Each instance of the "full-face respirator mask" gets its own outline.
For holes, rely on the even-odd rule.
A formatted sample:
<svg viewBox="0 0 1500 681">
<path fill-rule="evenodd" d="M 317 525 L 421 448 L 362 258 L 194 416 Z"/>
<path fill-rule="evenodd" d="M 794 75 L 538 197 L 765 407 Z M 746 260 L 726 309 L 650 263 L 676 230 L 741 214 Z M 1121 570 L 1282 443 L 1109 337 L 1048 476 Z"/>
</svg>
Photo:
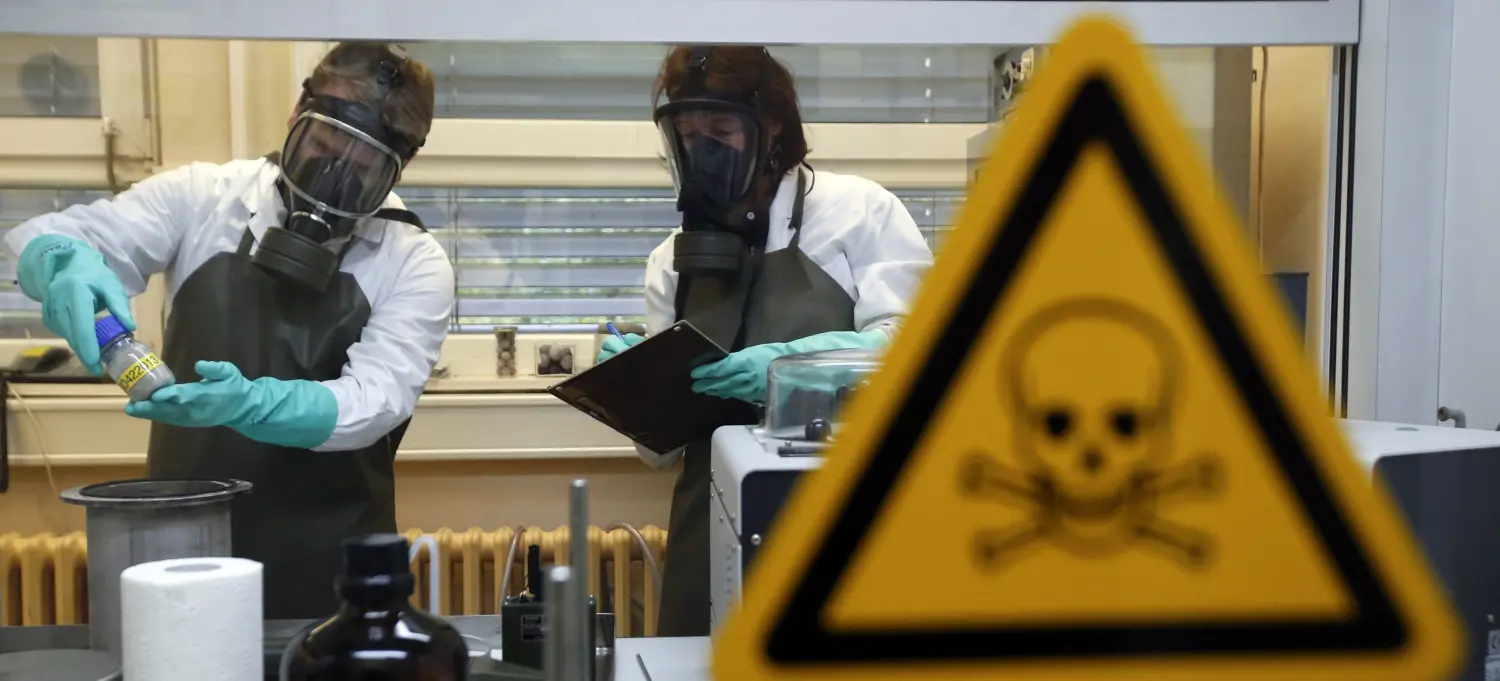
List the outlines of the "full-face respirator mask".
<svg viewBox="0 0 1500 681">
<path fill-rule="evenodd" d="M 423 142 L 409 140 L 383 123 L 380 112 L 391 89 L 400 83 L 400 64 L 384 61 L 379 64 L 377 78 L 379 97 L 369 104 L 311 92 L 310 83 L 305 81 L 303 98 L 279 159 L 280 175 L 277 184 L 288 212 L 282 228 L 266 230 L 252 260 L 278 277 L 323 292 L 339 267 L 340 254 L 327 245 L 330 241 L 349 237 L 359 219 L 376 214 L 397 182 L 403 168 Z"/>
<path fill-rule="evenodd" d="M 663 138 L 666 155 L 678 195 L 677 208 L 682 214 L 682 230 L 674 239 L 674 271 L 687 274 L 734 274 L 742 268 L 748 232 L 746 201 L 766 167 L 768 141 L 763 130 L 760 103 L 760 88 L 747 94 L 728 94 L 711 91 L 706 84 L 710 47 L 694 47 L 689 59 L 689 81 L 669 96 L 669 101 L 655 109 L 654 120 Z M 763 52 L 765 60 L 770 61 L 769 53 Z"/>
</svg>

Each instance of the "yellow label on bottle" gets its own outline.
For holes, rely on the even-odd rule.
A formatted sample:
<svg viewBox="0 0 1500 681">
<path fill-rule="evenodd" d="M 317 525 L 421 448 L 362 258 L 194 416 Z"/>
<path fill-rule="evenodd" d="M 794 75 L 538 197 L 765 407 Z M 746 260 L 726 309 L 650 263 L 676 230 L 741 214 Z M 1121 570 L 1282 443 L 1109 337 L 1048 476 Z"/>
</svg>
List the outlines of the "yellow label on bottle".
<svg viewBox="0 0 1500 681">
<path fill-rule="evenodd" d="M 121 374 L 116 384 L 128 393 L 138 381 L 155 368 L 162 366 L 161 360 L 153 353 L 148 353 L 133 364 Z"/>
</svg>

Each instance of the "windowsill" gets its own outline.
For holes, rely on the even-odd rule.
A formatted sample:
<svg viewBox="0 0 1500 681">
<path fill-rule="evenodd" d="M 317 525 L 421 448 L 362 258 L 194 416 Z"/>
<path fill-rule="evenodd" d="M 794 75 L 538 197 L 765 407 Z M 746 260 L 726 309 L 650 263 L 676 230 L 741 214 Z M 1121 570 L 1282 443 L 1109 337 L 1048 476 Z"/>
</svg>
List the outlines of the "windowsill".
<svg viewBox="0 0 1500 681">
<path fill-rule="evenodd" d="M 566 377 L 519 376 L 512 378 L 486 377 L 459 377 L 430 380 L 424 390 L 424 395 L 502 394 L 532 394 L 545 393 L 546 389 Z M 13 388 L 12 399 L 17 392 L 25 398 L 124 398 L 121 392 L 114 384 L 68 383 L 18 383 L 11 384 Z"/>
<path fill-rule="evenodd" d="M 401 446 L 401 462 L 634 458 L 636 452 L 627 439 L 541 390 L 554 381 L 549 378 L 523 377 L 514 379 L 486 378 L 450 379 L 434 382 L 436 391 L 423 394 Z M 60 466 L 128 465 L 143 463 L 150 424 L 125 415 L 126 398 L 115 386 L 107 384 L 11 384 L 23 399 L 9 398 L 10 462 L 13 466 L 49 465 Z"/>
<path fill-rule="evenodd" d="M 424 390 L 424 395 L 447 394 L 500 393 L 540 393 L 568 376 L 518 376 L 509 378 L 493 377 L 455 377 L 429 380 Z"/>
</svg>

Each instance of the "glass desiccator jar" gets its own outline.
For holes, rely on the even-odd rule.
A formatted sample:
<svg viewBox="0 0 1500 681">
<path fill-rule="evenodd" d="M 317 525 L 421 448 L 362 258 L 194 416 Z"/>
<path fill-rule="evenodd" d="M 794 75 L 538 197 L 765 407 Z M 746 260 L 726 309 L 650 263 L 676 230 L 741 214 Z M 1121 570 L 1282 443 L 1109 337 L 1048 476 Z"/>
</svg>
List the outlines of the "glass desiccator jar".
<svg viewBox="0 0 1500 681">
<path fill-rule="evenodd" d="M 835 434 L 842 411 L 857 390 L 866 383 L 880 367 L 881 352 L 877 350 L 850 348 L 788 355 L 774 359 L 769 365 L 765 425 L 767 434 L 774 438 L 792 440 L 827 441 Z"/>
<path fill-rule="evenodd" d="M 111 379 L 125 392 L 131 401 L 142 401 L 148 399 L 156 390 L 175 383 L 175 376 L 150 347 L 134 338 L 113 315 L 108 315 L 95 322 L 96 337 L 100 351 L 100 360 Z"/>
</svg>

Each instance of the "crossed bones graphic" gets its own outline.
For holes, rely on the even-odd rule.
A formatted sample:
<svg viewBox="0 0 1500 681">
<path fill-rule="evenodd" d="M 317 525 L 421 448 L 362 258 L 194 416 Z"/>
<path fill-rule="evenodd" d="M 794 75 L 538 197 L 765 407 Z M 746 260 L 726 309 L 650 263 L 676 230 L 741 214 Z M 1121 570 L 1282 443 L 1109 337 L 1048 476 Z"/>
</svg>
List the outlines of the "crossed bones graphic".
<svg viewBox="0 0 1500 681">
<path fill-rule="evenodd" d="M 1082 498 L 1071 495 L 1044 471 L 1022 474 L 999 463 L 983 453 L 970 454 L 961 469 L 961 486 L 967 495 L 986 497 L 1003 503 L 1018 500 L 1029 502 L 1034 510 L 1031 523 L 1022 527 L 981 531 L 975 538 L 975 554 L 981 565 L 992 569 L 1017 550 L 1035 541 L 1050 538 L 1079 553 L 1100 553 L 1113 550 L 1140 538 L 1170 551 L 1177 560 L 1191 567 L 1204 567 L 1210 556 L 1212 542 L 1207 534 L 1156 516 L 1158 501 L 1193 493 L 1211 493 L 1217 489 L 1219 478 L 1218 462 L 1207 456 L 1167 471 L 1138 471 L 1118 493 L 1107 497 Z"/>
<path fill-rule="evenodd" d="M 1113 300 L 1085 299 L 1065 302 L 1032 317 L 1012 338 L 1004 362 L 1004 386 L 1017 417 L 1014 444 L 1022 469 L 1013 468 L 982 451 L 969 454 L 958 469 L 959 487 L 965 495 L 1008 504 L 1023 502 L 1032 510 L 1030 523 L 1018 527 L 982 530 L 975 538 L 975 559 L 983 569 L 993 569 L 1031 543 L 1046 539 L 1079 555 L 1108 553 L 1144 543 L 1163 550 L 1188 567 L 1203 568 L 1212 556 L 1212 540 L 1206 533 L 1158 517 L 1161 502 L 1210 497 L 1222 488 L 1222 470 L 1215 458 L 1204 454 L 1177 466 L 1164 465 L 1172 449 L 1170 411 L 1177 387 L 1175 341 L 1155 317 Z"/>
</svg>

